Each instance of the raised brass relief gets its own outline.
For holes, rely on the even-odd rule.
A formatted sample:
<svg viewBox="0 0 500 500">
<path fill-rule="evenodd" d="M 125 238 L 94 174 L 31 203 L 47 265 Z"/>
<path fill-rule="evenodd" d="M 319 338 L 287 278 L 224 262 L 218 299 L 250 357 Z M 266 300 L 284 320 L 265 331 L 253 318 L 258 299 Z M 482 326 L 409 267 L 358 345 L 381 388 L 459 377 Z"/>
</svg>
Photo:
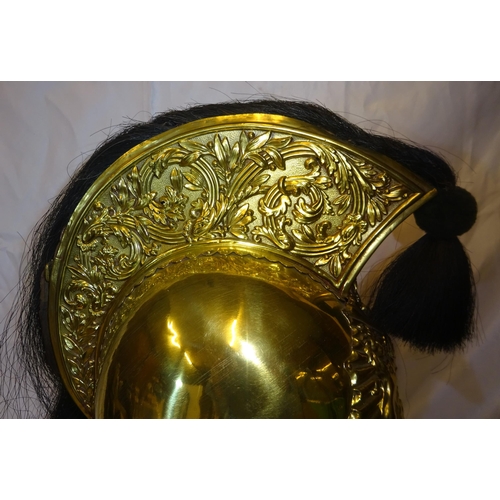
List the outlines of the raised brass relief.
<svg viewBox="0 0 500 500">
<path fill-rule="evenodd" d="M 373 332 L 364 323 L 352 320 L 351 329 L 353 340 L 353 345 L 351 354 L 344 365 L 351 378 L 351 386 L 353 391 L 351 407 L 349 418 L 403 418 L 403 408 L 398 393 L 396 380 L 395 365 L 392 343 L 386 336 Z"/>
<path fill-rule="evenodd" d="M 59 248 L 51 278 L 53 303 L 57 304 L 52 314 L 52 331 L 59 331 L 59 361 L 63 364 L 67 382 L 73 389 L 85 413 L 93 411 L 98 331 L 113 301 L 127 279 L 149 262 L 172 249 L 219 241 L 243 242 L 271 248 L 294 256 L 331 282 L 341 296 L 345 296 L 361 266 L 381 240 L 381 235 L 386 234 L 420 204 L 428 188 L 387 160 L 356 151 L 347 145 L 305 131 L 272 122 L 239 124 L 235 117 L 229 117 L 228 124 L 221 126 L 219 121 L 198 131 L 192 126 L 151 142 L 145 147 L 120 160 L 105 173 L 99 185 L 91 189 L 77 209 Z"/>
</svg>

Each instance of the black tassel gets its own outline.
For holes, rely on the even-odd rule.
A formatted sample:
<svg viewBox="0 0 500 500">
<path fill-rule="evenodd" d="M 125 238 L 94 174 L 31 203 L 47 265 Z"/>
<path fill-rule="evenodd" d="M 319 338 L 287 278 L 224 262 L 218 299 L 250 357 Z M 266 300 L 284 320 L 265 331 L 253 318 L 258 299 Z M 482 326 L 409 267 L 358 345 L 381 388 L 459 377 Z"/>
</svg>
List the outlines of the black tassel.
<svg viewBox="0 0 500 500">
<path fill-rule="evenodd" d="M 412 346 L 430 353 L 441 351 L 451 352 L 464 347 L 474 334 L 475 318 L 475 287 L 469 259 L 458 237 L 440 238 L 427 234 L 399 255 L 383 273 L 374 291 L 370 316 L 371 322 L 384 332 L 401 339 Z"/>
</svg>

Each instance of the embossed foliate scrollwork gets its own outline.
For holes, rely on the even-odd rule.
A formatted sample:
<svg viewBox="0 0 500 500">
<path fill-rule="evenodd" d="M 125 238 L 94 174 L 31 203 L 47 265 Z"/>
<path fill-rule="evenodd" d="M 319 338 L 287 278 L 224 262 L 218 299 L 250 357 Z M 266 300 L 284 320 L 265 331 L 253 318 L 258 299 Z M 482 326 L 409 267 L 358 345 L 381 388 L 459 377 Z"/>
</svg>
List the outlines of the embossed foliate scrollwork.
<svg viewBox="0 0 500 500">
<path fill-rule="evenodd" d="M 373 166 L 346 153 L 316 145 L 307 144 L 302 147 L 315 155 L 304 162 L 304 167 L 311 172 L 307 175 L 285 177 L 268 191 L 265 197 L 260 201 L 259 209 L 265 219 L 265 224 L 254 229 L 253 233 L 258 242 L 264 236 L 281 248 L 303 256 L 313 258 L 316 266 L 328 265 L 330 273 L 336 278 L 340 276 L 345 264 L 352 258 L 349 247 L 361 245 L 363 234 L 367 231 L 368 225 L 373 226 L 388 214 L 388 205 L 392 202 L 400 200 L 407 195 L 407 190 L 401 185 L 394 182 L 386 173 L 376 170 Z M 340 225 L 334 228 L 328 216 L 344 217 Z M 292 210 L 293 219 L 288 216 L 288 210 L 292 203 L 291 196 L 298 198 Z M 287 227 L 296 226 L 288 232 Z M 295 143 L 295 149 L 301 143 Z"/>
<path fill-rule="evenodd" d="M 364 324 L 355 320 L 351 320 L 352 350 L 351 354 L 343 365 L 351 378 L 352 392 L 351 410 L 349 418 L 353 419 L 364 418 L 403 418 L 403 408 L 397 390 L 395 361 L 391 340 L 382 334 L 372 331 Z"/>
<path fill-rule="evenodd" d="M 81 251 L 79 256 L 75 257 L 75 265 L 68 267 L 73 278 L 64 291 L 64 305 L 61 306 L 62 322 L 68 332 L 64 337 L 63 349 L 65 349 L 70 366 L 70 370 L 76 381 L 75 389 L 85 404 L 89 404 L 92 400 L 93 371 L 95 360 L 94 350 L 95 344 L 95 333 L 99 327 L 101 319 L 106 308 L 116 295 L 118 288 L 114 282 L 106 278 L 103 266 L 98 264 L 87 254 Z"/>
<path fill-rule="evenodd" d="M 252 132 L 242 131 L 237 141 L 231 146 L 227 137 L 223 138 L 218 134 L 206 144 L 193 141 L 182 141 L 179 145 L 186 153 L 179 164 L 183 167 L 192 167 L 188 170 L 183 170 L 182 174 L 187 181 L 186 188 L 192 191 L 200 191 L 200 196 L 191 203 L 190 219 L 185 224 L 183 233 L 188 241 L 195 241 L 208 238 L 223 238 L 230 235 L 239 239 L 248 239 L 248 226 L 256 219 L 248 204 L 242 204 L 243 201 L 262 193 L 267 189 L 263 187 L 270 177 L 264 170 L 284 170 L 285 161 L 280 152 L 281 148 L 290 142 L 291 138 L 272 138 L 269 132 L 257 136 Z"/>
<path fill-rule="evenodd" d="M 171 142 L 139 159 L 114 179 L 105 192 L 91 202 L 78 229 L 73 250 L 73 262 L 68 266 L 60 312 L 65 331 L 63 344 L 72 372 L 85 405 L 90 405 L 93 379 L 85 386 L 83 374 L 92 363 L 100 320 L 126 280 L 150 260 L 174 246 L 221 239 L 245 240 L 279 248 L 308 260 L 313 266 L 326 268 L 334 279 L 339 281 L 353 257 L 353 248 L 360 246 L 367 232 L 388 215 L 391 204 L 407 196 L 408 190 L 384 171 L 345 149 L 326 142 L 304 140 L 302 136 L 268 131 L 239 130 L 231 134 L 205 133 L 198 137 Z"/>
<path fill-rule="evenodd" d="M 329 174 L 333 176 L 336 185 L 339 191 L 339 196 L 333 200 L 333 204 L 338 206 L 337 212 L 340 216 L 350 208 L 352 212 L 365 215 L 370 225 L 374 226 L 376 222 L 380 222 L 382 217 L 388 213 L 387 207 L 391 202 L 400 200 L 405 196 L 406 190 L 400 183 L 391 183 L 391 179 L 387 173 L 376 170 L 373 166 L 351 154 L 333 150 L 328 150 L 325 154 L 333 160 L 328 163 Z"/>
</svg>

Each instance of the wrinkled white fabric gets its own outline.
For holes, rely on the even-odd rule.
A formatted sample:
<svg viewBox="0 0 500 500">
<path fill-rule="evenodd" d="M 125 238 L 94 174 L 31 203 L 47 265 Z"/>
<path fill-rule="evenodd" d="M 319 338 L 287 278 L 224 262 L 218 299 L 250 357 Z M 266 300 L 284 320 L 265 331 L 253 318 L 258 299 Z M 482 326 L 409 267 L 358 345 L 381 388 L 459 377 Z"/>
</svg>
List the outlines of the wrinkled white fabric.
<svg viewBox="0 0 500 500">
<path fill-rule="evenodd" d="M 500 195 L 500 83 L 456 83 L 276 82 L 197 82 L 135 83 L 0 83 L 0 315 L 2 325 L 15 294 L 23 252 L 31 230 L 69 180 L 70 176 L 97 146 L 121 124 L 133 120 L 144 121 L 158 112 L 199 103 L 209 103 L 260 96 L 295 98 L 320 103 L 366 129 L 413 141 L 444 156 L 459 174 L 459 185 L 469 190 L 478 199 L 479 213 L 475 227 L 461 238 L 470 255 L 477 281 L 479 338 L 463 354 L 431 356 L 413 352 L 396 343 L 399 387 L 407 418 L 500 418 L 500 309 L 497 304 L 500 291 Z M 373 264 L 393 254 L 396 249 L 417 239 L 422 234 L 411 217 L 385 241 L 366 267 L 365 276 Z"/>
</svg>

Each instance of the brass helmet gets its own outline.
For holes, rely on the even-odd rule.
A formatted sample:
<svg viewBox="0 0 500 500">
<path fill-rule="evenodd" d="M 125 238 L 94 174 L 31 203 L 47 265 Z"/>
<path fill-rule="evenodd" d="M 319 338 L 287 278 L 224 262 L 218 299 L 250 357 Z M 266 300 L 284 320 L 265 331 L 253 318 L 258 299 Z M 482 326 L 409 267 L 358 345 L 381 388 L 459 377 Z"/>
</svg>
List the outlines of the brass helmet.
<svg viewBox="0 0 500 500">
<path fill-rule="evenodd" d="M 80 410 L 90 418 L 317 418 L 402 417 L 402 407 L 398 397 L 391 339 L 375 328 L 356 291 L 356 276 L 377 247 L 397 225 L 438 193 L 434 186 L 389 157 L 345 141 L 320 127 L 290 117 L 259 113 L 216 116 L 192 121 L 170 129 L 128 150 L 99 175 L 78 203 L 65 228 L 52 261 L 46 266 L 47 312 L 51 344 L 63 383 Z"/>
</svg>

